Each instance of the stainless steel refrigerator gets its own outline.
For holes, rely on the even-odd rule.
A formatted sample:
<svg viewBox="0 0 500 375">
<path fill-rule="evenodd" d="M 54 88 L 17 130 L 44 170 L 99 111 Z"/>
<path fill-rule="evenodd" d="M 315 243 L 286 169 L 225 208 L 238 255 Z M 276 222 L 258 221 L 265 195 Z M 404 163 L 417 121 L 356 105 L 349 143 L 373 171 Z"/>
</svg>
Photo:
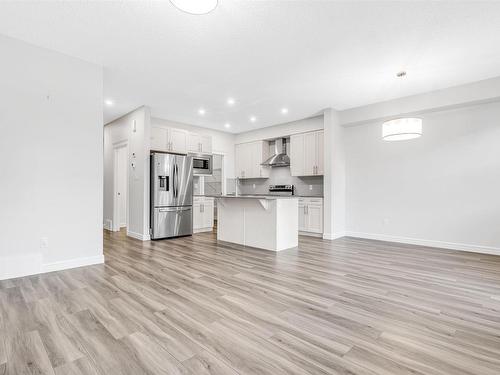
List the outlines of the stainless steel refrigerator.
<svg viewBox="0 0 500 375">
<path fill-rule="evenodd" d="M 151 214 L 150 222 L 151 232 L 151 239 L 156 239 L 174 237 L 187 235 L 191 235 L 193 230 L 192 204 L 193 200 L 193 173 L 192 158 L 189 156 L 163 153 L 151 153 L 151 206 L 150 210 Z"/>
</svg>

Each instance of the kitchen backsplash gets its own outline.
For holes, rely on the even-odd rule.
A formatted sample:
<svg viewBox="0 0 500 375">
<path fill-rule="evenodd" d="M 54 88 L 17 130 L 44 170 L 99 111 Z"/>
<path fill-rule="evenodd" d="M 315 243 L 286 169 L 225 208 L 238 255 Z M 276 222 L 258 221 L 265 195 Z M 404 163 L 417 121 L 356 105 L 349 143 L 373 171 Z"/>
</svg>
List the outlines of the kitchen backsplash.
<svg viewBox="0 0 500 375">
<path fill-rule="evenodd" d="M 268 194 L 269 185 L 284 184 L 292 184 L 295 188 L 295 195 L 302 196 L 323 196 L 323 176 L 319 176 L 297 177 L 291 176 L 289 167 L 276 167 L 271 169 L 270 177 L 266 179 L 239 179 L 239 194 Z M 234 182 L 228 180 L 227 189 L 228 194 L 232 189 L 228 186 L 234 186 Z"/>
</svg>

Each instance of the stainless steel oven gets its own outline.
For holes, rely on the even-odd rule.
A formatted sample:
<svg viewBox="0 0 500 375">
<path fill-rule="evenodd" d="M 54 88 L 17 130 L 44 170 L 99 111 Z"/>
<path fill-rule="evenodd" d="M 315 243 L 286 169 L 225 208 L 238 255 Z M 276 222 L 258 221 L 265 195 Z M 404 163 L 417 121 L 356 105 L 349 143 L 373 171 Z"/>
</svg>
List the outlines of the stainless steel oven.
<svg viewBox="0 0 500 375">
<path fill-rule="evenodd" d="M 189 154 L 192 158 L 193 162 L 193 175 L 212 175 L 213 169 L 213 158 L 211 154 Z"/>
</svg>

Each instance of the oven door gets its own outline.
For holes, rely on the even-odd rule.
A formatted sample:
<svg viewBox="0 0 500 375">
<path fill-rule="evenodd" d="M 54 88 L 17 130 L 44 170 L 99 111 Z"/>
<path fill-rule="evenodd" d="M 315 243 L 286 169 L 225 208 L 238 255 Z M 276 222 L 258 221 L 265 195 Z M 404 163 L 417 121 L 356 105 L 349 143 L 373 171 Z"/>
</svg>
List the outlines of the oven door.
<svg viewBox="0 0 500 375">
<path fill-rule="evenodd" d="M 193 174 L 196 175 L 212 175 L 213 170 L 212 167 L 213 158 L 212 155 L 200 154 L 192 154 L 193 166 Z"/>
</svg>

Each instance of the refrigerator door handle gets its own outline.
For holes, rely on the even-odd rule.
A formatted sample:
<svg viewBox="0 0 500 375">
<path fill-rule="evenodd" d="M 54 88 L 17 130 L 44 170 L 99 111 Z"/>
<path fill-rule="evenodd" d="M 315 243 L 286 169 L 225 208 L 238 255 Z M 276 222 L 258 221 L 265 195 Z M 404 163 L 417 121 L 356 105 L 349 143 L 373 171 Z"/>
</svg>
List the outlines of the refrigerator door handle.
<svg viewBox="0 0 500 375">
<path fill-rule="evenodd" d="M 171 212 L 186 211 L 191 210 L 191 206 L 188 206 L 184 207 L 178 207 L 166 208 L 162 208 L 157 211 L 161 212 Z"/>
<path fill-rule="evenodd" d="M 173 177 L 172 181 L 173 185 L 173 193 L 174 199 L 176 196 L 176 184 L 177 180 L 176 175 L 176 166 L 174 163 L 173 168 Z"/>
<path fill-rule="evenodd" d="M 178 166 L 176 163 L 175 167 L 176 173 L 176 190 L 175 195 L 176 199 L 178 197 L 179 181 L 179 173 Z"/>
</svg>

